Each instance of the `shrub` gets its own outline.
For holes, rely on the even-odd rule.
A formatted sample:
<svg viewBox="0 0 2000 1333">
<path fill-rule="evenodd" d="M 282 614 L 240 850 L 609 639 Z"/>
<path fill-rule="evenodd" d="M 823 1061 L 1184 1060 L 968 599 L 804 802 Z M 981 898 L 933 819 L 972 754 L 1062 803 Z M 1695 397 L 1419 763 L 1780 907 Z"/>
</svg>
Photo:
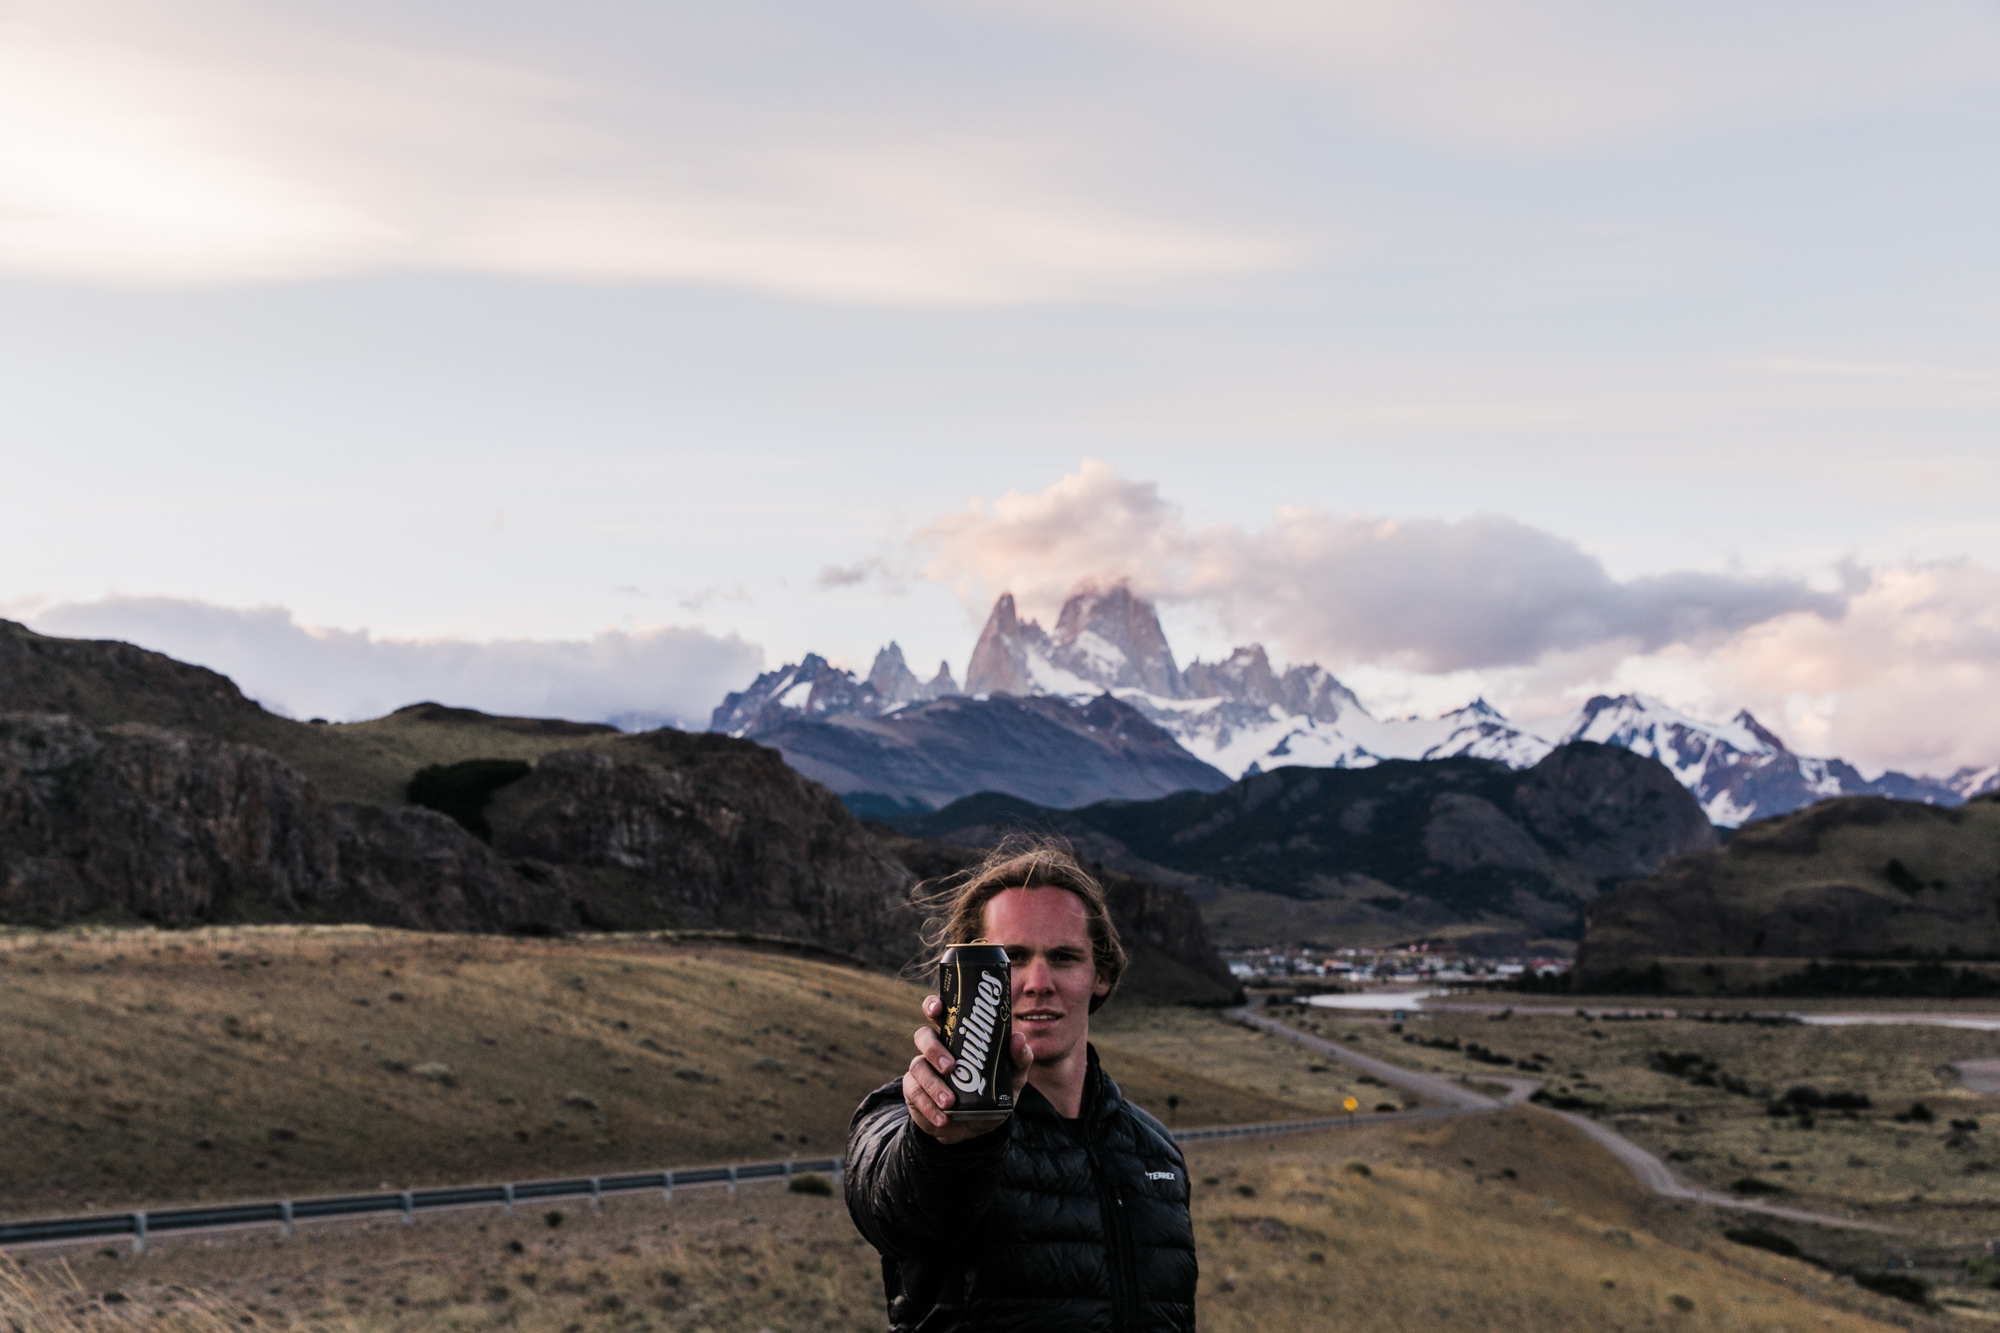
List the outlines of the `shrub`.
<svg viewBox="0 0 2000 1333">
<path fill-rule="evenodd" d="M 1821 1110 L 1850 1111 L 1867 1109 L 1872 1105 L 1867 1095 L 1841 1091 L 1823 1093 L 1810 1085 L 1791 1087 L 1775 1105 L 1782 1106 L 1794 1111 Z"/>
<path fill-rule="evenodd" d="M 1798 1245 L 1786 1236 L 1760 1228 L 1746 1227 L 1726 1229 L 1723 1233 L 1725 1239 L 1737 1244 L 1760 1249 L 1789 1258 L 1801 1258 L 1805 1257 Z"/>
<path fill-rule="evenodd" d="M 1857 1284 L 1878 1294 L 1917 1305 L 1930 1305 L 1930 1288 L 1928 1283 L 1912 1274 L 1892 1272 L 1886 1273 L 1857 1273 L 1852 1274 Z"/>
<path fill-rule="evenodd" d="M 1557 1110 L 1590 1113 L 1602 1111 L 1605 1104 L 1562 1091 L 1551 1092 L 1548 1088 L 1538 1088 L 1528 1099 L 1533 1103 Z"/>
<path fill-rule="evenodd" d="M 471 833 L 490 843 L 492 834 L 483 812 L 495 792 L 531 773 L 533 767 L 525 761 L 506 759 L 476 759 L 448 765 L 429 765 L 415 772 L 405 793 L 411 803 L 445 814 Z"/>
<path fill-rule="evenodd" d="M 818 1196 L 832 1196 L 833 1190 L 831 1182 L 823 1175 L 808 1172 L 796 1174 L 791 1177 L 787 1187 L 790 1192 Z"/>
</svg>

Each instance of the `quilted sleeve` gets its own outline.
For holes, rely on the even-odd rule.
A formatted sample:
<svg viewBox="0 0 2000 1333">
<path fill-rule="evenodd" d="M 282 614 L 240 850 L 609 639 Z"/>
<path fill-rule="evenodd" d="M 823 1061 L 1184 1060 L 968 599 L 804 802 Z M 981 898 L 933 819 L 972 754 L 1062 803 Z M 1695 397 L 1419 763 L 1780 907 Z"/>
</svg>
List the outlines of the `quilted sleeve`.
<svg viewBox="0 0 2000 1333">
<path fill-rule="evenodd" d="M 851 1123 L 845 1158 L 844 1191 L 850 1214 L 864 1237 L 886 1258 L 915 1259 L 944 1253 L 970 1232 L 990 1206 L 1012 1136 L 1012 1119 L 992 1131 L 957 1145 L 943 1145 L 911 1125 L 899 1083 L 883 1086 L 863 1102 Z"/>
</svg>

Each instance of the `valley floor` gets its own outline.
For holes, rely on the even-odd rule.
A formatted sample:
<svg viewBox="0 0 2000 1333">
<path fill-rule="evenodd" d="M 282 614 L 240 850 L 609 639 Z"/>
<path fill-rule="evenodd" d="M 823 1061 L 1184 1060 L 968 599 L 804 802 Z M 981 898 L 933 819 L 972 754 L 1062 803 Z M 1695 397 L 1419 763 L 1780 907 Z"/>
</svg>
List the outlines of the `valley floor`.
<svg viewBox="0 0 2000 1333">
<path fill-rule="evenodd" d="M 0 1173 L 11 1217 L 221 1198 L 257 1198 L 835 1153 L 859 1096 L 902 1069 L 920 989 L 891 978 L 770 952 L 635 939 L 467 939 L 345 928 L 21 933 L 0 940 Z M 1204 1329 L 1863 1329 L 1932 1319 L 1813 1266 L 1720 1239 L 1739 1220 L 1657 1202 L 1606 1151 L 1554 1116 L 1517 1108 L 1447 1120 L 1401 1120 L 1275 1138 L 1191 1143 Z M 156 1326 L 174 1310 L 212 1333 L 247 1315 L 262 1327 L 308 1329 L 879 1329 L 879 1269 L 837 1199 L 748 1184 L 733 1198 L 717 1189 L 516 1211 L 474 1210 L 398 1222 L 313 1224 L 284 1241 L 271 1231 L 157 1240 L 143 1257 L 115 1245 L 22 1255 L 37 1315 L 22 1328 Z M 1287 1041 L 1252 1034 L 1215 1012 L 1111 1005 L 1094 1033 L 1107 1066 L 1133 1099 L 1178 1126 L 1323 1117 L 1352 1094 L 1368 1109 L 1411 1100 Z M 1464 1073 L 1469 1040 L 1544 1056 L 1569 1090 L 1616 1087 L 1628 1100 L 1730 1097 L 1645 1068 L 1654 1047 L 1694 1050 L 1705 1032 L 1746 1041 L 1766 1028 L 1586 1025 L 1570 1017 L 1461 1015 L 1392 1032 L 1382 1020 L 1286 1010 L 1395 1063 Z M 1853 1069 L 1893 1058 L 1894 1096 L 1921 1078 L 1923 1061 L 1973 1053 L 1974 1043 L 1898 1052 L 1863 1041 Z M 1837 1056 L 1773 1028 L 1771 1070 Z M 1747 1056 L 1715 1048 L 1719 1068 L 1751 1067 Z M 1693 1126 L 1738 1133 L 1704 1109 Z M 1460 1051 L 1402 1041 L 1417 1030 Z M 203 1317 L 195 1292 L 223 1303 Z"/>
<path fill-rule="evenodd" d="M 1518 1109 L 1501 1115 L 1308 1133 L 1263 1142 L 1195 1143 L 1189 1150 L 1201 1260 L 1200 1327 L 1225 1333 L 1339 1329 L 1375 1333 L 1518 1329 L 1549 1333 L 1620 1333 L 1624 1330 L 1873 1330 L 1911 1324 L 1909 1310 L 1799 1263 L 1718 1241 L 1689 1219 L 1658 1217 L 1622 1167 L 1558 1120 Z M 657 1199 L 623 1199 L 549 1218 L 544 1212 L 471 1212 L 400 1223 L 330 1224 L 281 1240 L 269 1232 L 160 1243 L 138 1258 L 113 1248 L 71 1256 L 67 1306 L 86 1327 L 130 1327 L 127 1317 L 157 1321 L 206 1292 L 266 1328 L 369 1331 L 647 1329 L 872 1330 L 884 1325 L 878 1266 L 836 1198 L 791 1194 L 767 1185 Z M 66 1271 L 46 1256 L 29 1263 L 51 1306 Z"/>
<path fill-rule="evenodd" d="M 836 1154 L 860 1098 L 907 1065 L 922 988 L 858 969 L 738 948 L 609 937 L 538 939 L 428 935 L 354 927 L 256 927 L 176 932 L 105 930 L 0 936 L 0 1173 L 8 1217 L 157 1206 L 174 1203 L 511 1180 Z M 1260 1085 L 1213 1078 L 1145 1048 L 1115 1055 L 1119 1083 L 1135 1101 L 1185 1125 L 1303 1118 L 1314 1106 Z"/>
</svg>

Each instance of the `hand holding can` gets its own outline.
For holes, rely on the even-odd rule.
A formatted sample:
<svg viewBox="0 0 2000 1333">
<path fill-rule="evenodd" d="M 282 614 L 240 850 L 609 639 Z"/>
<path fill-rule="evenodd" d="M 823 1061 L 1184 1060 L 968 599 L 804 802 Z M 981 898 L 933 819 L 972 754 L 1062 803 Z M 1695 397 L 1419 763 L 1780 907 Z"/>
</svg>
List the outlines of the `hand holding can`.
<svg viewBox="0 0 2000 1333">
<path fill-rule="evenodd" d="M 964 945 L 947 948 L 940 962 L 939 994 L 925 998 L 923 1009 L 929 1023 L 914 1034 L 918 1052 L 904 1078 L 905 1102 L 917 1127 L 943 1142 L 957 1142 L 989 1131 L 1009 1117 L 1034 1059 L 1027 1040 L 1011 1031 L 1011 967 L 1003 948 L 986 945 Z"/>
</svg>

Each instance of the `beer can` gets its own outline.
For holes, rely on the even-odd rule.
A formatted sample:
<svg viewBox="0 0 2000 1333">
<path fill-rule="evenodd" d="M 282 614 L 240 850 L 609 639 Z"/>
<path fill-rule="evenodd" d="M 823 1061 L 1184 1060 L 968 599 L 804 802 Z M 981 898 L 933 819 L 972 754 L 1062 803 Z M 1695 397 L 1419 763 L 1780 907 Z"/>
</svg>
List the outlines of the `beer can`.
<svg viewBox="0 0 2000 1333">
<path fill-rule="evenodd" d="M 955 1062 L 947 1080 L 955 1096 L 948 1118 L 961 1123 L 991 1123 L 1006 1119 L 1013 1111 L 1012 1067 L 1007 1055 L 1011 1031 L 1011 967 L 1005 950 L 998 945 L 954 945 L 943 951 L 939 967 L 938 992 L 942 1005 L 941 1036 Z"/>
</svg>

